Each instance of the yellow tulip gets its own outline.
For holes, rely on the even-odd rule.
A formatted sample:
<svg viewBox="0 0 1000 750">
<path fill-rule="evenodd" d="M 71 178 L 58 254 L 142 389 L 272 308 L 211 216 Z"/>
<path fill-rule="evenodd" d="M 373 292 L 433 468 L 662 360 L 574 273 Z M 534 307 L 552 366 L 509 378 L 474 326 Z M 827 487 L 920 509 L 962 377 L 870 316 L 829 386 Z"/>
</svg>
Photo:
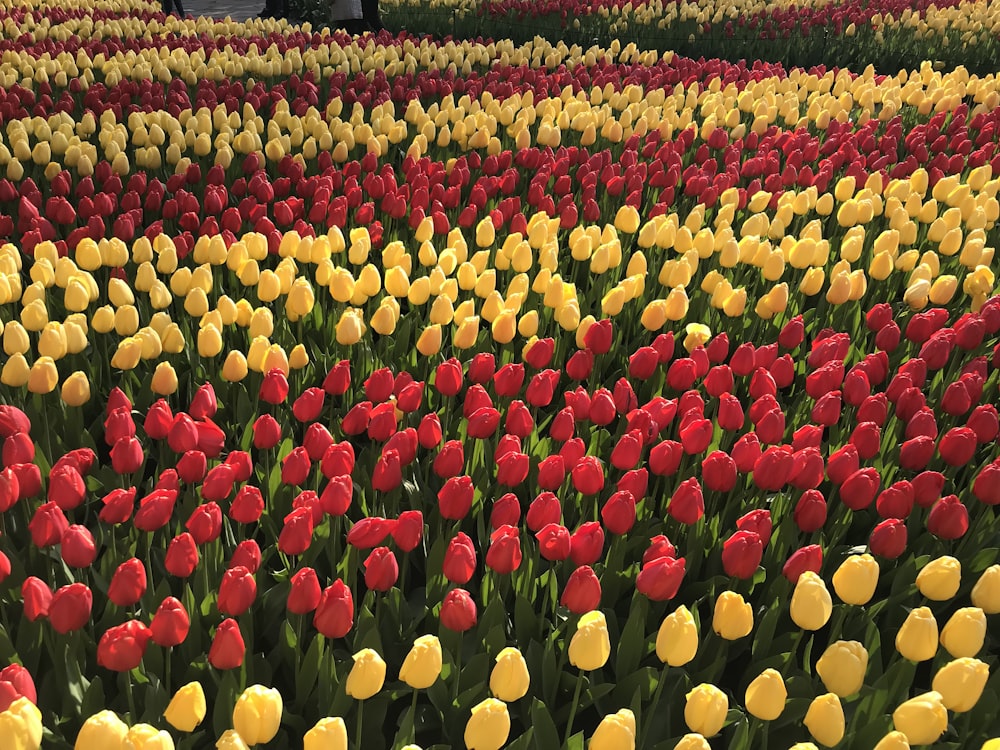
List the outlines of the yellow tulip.
<svg viewBox="0 0 1000 750">
<path fill-rule="evenodd" d="M 413 689 L 427 689 L 436 682 L 440 675 L 443 660 L 440 642 L 436 636 L 424 635 L 416 639 L 413 645 L 405 658 L 398 677 Z"/>
<path fill-rule="evenodd" d="M 719 733 L 724 725 L 729 708 L 728 696 L 713 684 L 701 683 L 687 693 L 684 714 L 685 722 L 690 729 L 706 737 L 710 737 Z"/>
<path fill-rule="evenodd" d="M 206 713 L 206 701 L 203 689 L 199 682 L 193 681 L 183 686 L 177 690 L 164 713 L 164 717 L 170 725 L 182 732 L 192 732 L 204 720 Z"/>
<path fill-rule="evenodd" d="M 154 393 L 165 396 L 173 394 L 176 390 L 178 386 L 178 379 L 173 367 L 169 362 L 160 362 L 154 371 L 151 382 L 151 388 Z"/>
<path fill-rule="evenodd" d="M 510 730 L 510 719 L 506 703 L 493 698 L 488 698 L 471 708 L 471 716 L 466 726 L 464 734 L 464 740 L 468 750 L 500 750 L 507 742 Z"/>
<path fill-rule="evenodd" d="M 75 407 L 81 406 L 89 401 L 91 397 L 91 392 L 90 383 L 86 373 L 79 371 L 74 371 L 63 383 L 61 391 L 61 398 L 67 405 Z"/>
<path fill-rule="evenodd" d="M 987 631 L 987 620 L 984 611 L 977 607 L 965 607 L 957 610 L 950 618 L 941 631 L 940 642 L 952 657 L 972 657 L 977 655 L 983 648 Z"/>
<path fill-rule="evenodd" d="M 941 694 L 943 704 L 948 710 L 961 713 L 971 710 L 979 701 L 990 675 L 989 666 L 980 660 L 968 657 L 963 657 L 954 660 L 945 665 L 938 671 L 933 680 L 932 689 Z"/>
<path fill-rule="evenodd" d="M 947 729 L 948 715 L 940 693 L 932 691 L 917 696 L 901 704 L 892 714 L 894 728 L 904 734 L 911 745 L 928 745 L 936 742 Z"/>
<path fill-rule="evenodd" d="M 811 703 L 803 721 L 811 736 L 820 744 L 830 747 L 838 744 L 843 738 L 845 731 L 845 719 L 841 702 L 838 696 L 833 693 L 828 693 L 815 698 Z"/>
<path fill-rule="evenodd" d="M 336 326 L 336 334 L 337 342 L 342 345 L 352 345 L 358 342 L 364 334 L 366 329 L 362 316 L 362 312 L 353 308 L 348 308 L 342 315 Z"/>
<path fill-rule="evenodd" d="M 917 576 L 916 581 L 917 588 L 925 597 L 934 601 L 945 601 L 954 597 L 958 591 L 961 581 L 961 564 L 956 558 L 949 556 L 941 556 L 923 566 Z"/>
<path fill-rule="evenodd" d="M 21 697 L 11 703 L 7 710 L 0 712 L 0 740 L 3 740 L 5 747 L 10 747 L 16 750 L 39 750 L 41 743 L 43 730 L 40 710 L 26 697 Z"/>
<path fill-rule="evenodd" d="M 123 746 L 123 750 L 174 750 L 174 744 L 171 736 L 165 730 L 159 730 L 148 724 L 141 723 L 131 727 L 126 736 Z"/>
<path fill-rule="evenodd" d="M 920 607 L 910 611 L 896 635 L 895 644 L 898 651 L 905 658 L 918 662 L 933 658 L 937 651 L 938 641 L 938 630 L 937 623 L 930 609 L 926 607 Z"/>
<path fill-rule="evenodd" d="M 322 719 L 307 732 L 304 737 L 304 750 L 348 750 L 347 730 L 344 720 L 339 717 L 329 717 Z"/>
<path fill-rule="evenodd" d="M 603 667 L 610 656 L 610 639 L 604 614 L 599 611 L 591 611 L 581 616 L 576 630 L 569 644 L 569 661 L 575 667 L 583 671 L 591 671 Z"/>
<path fill-rule="evenodd" d="M 37 348 L 39 354 L 50 358 L 56 360 L 62 359 L 67 353 L 68 345 L 66 333 L 62 324 L 57 322 L 49 322 L 43 329 L 39 337 Z"/>
<path fill-rule="evenodd" d="M 832 600 L 823 580 L 819 575 L 812 571 L 805 571 L 799 578 L 793 591 L 790 606 L 790 611 L 793 622 L 804 630 L 814 631 L 823 627 L 830 618 L 832 611 Z"/>
<path fill-rule="evenodd" d="M 816 664 L 816 670 L 826 689 L 842 698 L 846 698 L 859 692 L 863 685 L 869 657 L 868 653 L 862 644 L 856 641 L 837 641 L 828 646 Z"/>
<path fill-rule="evenodd" d="M 89 717 L 82 726 L 75 742 L 75 750 L 90 750 L 94 748 L 100 748 L 108 750 L 122 750 L 129 727 L 113 712 L 106 710 Z"/>
<path fill-rule="evenodd" d="M 787 698 L 787 691 L 781 674 L 773 669 L 766 669 L 751 682 L 745 693 L 745 705 L 750 714 L 761 720 L 770 721 L 777 719 L 783 712 Z"/>
<path fill-rule="evenodd" d="M 215 357 L 222 351 L 223 343 L 220 331 L 213 325 L 209 325 L 199 329 L 197 336 L 197 349 L 200 356 L 205 357 Z"/>
<path fill-rule="evenodd" d="M 28 389 L 31 393 L 46 394 L 54 390 L 59 381 L 58 371 L 52 358 L 43 356 L 38 358 L 32 365 L 28 376 L 27 385 Z"/>
<path fill-rule="evenodd" d="M 233 730 L 228 730 L 224 732 L 216 743 L 217 750 L 249 750 L 249 747 L 245 740 L 241 737 L 237 731 Z"/>
<path fill-rule="evenodd" d="M 688 323 L 685 329 L 685 338 L 683 344 L 685 349 L 690 353 L 699 346 L 703 346 L 711 337 L 711 331 L 706 325 L 698 323 Z"/>
<path fill-rule="evenodd" d="M 386 672 L 386 664 L 379 654 L 371 648 L 365 648 L 353 655 L 354 664 L 348 676 L 345 689 L 348 695 L 358 700 L 365 700 L 377 694 L 383 688 Z"/>
<path fill-rule="evenodd" d="M 874 750 L 910 750 L 910 745 L 904 733 L 896 731 L 892 731 L 885 735 L 875 746 Z"/>
<path fill-rule="evenodd" d="M 416 348 L 423 356 L 430 357 L 438 353 L 440 350 L 442 342 L 442 333 L 441 326 L 436 323 L 425 328 L 421 333 L 416 344 Z"/>
<path fill-rule="evenodd" d="M 674 667 L 684 666 L 695 657 L 698 646 L 698 634 L 694 619 L 687 607 L 682 605 L 664 619 L 657 634 L 656 645 L 656 653 L 661 662 Z"/>
<path fill-rule="evenodd" d="M 309 364 L 309 356 L 303 344 L 296 344 L 289 353 L 288 357 L 289 367 L 293 370 L 300 370 Z"/>
<path fill-rule="evenodd" d="M 30 375 L 30 368 L 23 354 L 19 353 L 13 353 L 7 360 L 0 371 L 0 381 L 5 385 L 18 388 L 26 385 Z"/>
<path fill-rule="evenodd" d="M 628 709 L 621 709 L 617 713 L 606 715 L 599 724 L 592 737 L 589 746 L 590 750 L 634 750 L 636 739 L 636 721 L 633 712 Z"/>
<path fill-rule="evenodd" d="M 237 700 L 233 712 L 233 727 L 249 745 L 263 744 L 271 741 L 277 733 L 280 723 L 283 708 L 282 699 L 278 690 L 258 685 L 253 685 L 244 690 Z"/>
<path fill-rule="evenodd" d="M 526 695 L 530 684 L 530 677 L 525 660 L 519 650 L 513 647 L 507 647 L 502 650 L 495 659 L 495 665 L 491 673 L 489 682 L 490 690 L 494 696 L 507 703 L 518 700 Z"/>
<path fill-rule="evenodd" d="M 714 611 L 713 622 L 713 631 L 725 640 L 737 640 L 746 636 L 752 631 L 754 622 L 752 607 L 738 594 L 731 591 L 724 591 L 717 599 Z"/>
<path fill-rule="evenodd" d="M 683 736 L 679 742 L 674 746 L 674 750 L 711 750 L 711 746 L 702 734 L 696 733 L 690 733 Z"/>
<path fill-rule="evenodd" d="M 5 354 L 9 356 L 16 354 L 25 354 L 31 347 L 30 339 L 27 332 L 23 326 L 17 321 L 12 320 L 5 323 L 3 335 L 3 346 Z"/>
<path fill-rule="evenodd" d="M 615 228 L 619 231 L 634 235 L 639 229 L 640 223 L 640 217 L 638 211 L 633 206 L 625 205 L 618 209 L 614 223 Z"/>
<path fill-rule="evenodd" d="M 874 594 L 879 579 L 879 567 L 877 562 L 869 553 L 858 555 L 852 555 L 845 559 L 834 574 L 832 579 L 833 587 L 839 598 L 847 604 L 859 606 L 867 604 Z"/>
<path fill-rule="evenodd" d="M 504 309 L 492 322 L 491 329 L 493 340 L 501 344 L 507 344 L 512 341 L 516 333 L 516 314 L 511 310 Z"/>
</svg>

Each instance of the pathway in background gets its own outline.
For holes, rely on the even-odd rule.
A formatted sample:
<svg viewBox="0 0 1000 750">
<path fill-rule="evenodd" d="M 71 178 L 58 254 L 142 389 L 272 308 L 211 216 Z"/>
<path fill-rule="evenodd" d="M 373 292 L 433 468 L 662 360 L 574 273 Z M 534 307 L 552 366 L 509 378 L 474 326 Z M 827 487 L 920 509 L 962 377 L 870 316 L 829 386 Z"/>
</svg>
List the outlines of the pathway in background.
<svg viewBox="0 0 1000 750">
<path fill-rule="evenodd" d="M 265 0 L 182 0 L 185 12 L 196 17 L 201 16 L 209 16 L 220 19 L 230 16 L 236 21 L 244 21 L 257 15 L 263 7 Z"/>
</svg>

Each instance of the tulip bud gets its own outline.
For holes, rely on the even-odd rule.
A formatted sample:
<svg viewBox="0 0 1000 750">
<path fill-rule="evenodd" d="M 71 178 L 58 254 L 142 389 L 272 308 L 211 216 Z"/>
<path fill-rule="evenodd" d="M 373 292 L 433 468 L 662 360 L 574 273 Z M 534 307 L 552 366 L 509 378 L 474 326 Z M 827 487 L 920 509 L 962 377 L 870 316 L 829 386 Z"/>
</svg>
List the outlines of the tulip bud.
<svg viewBox="0 0 1000 750">
<path fill-rule="evenodd" d="M 945 665 L 938 671 L 933 680 L 932 689 L 941 694 L 944 706 L 949 710 L 959 713 L 966 712 L 974 708 L 982 695 L 989 677 L 989 666 L 978 659 L 963 657 L 954 660 Z"/>
<path fill-rule="evenodd" d="M 617 713 L 608 715 L 603 718 L 591 739 L 589 746 L 590 750 L 634 750 L 636 739 L 636 721 L 633 712 L 628 709 L 621 709 Z"/>
<path fill-rule="evenodd" d="M 848 604 L 859 606 L 867 604 L 874 594 L 879 575 L 879 567 L 877 561 L 868 553 L 860 555 L 852 555 L 846 558 L 834 574 L 832 580 L 835 591 L 840 599 Z"/>
<path fill-rule="evenodd" d="M 862 644 L 856 641 L 838 641 L 829 645 L 817 662 L 816 670 L 826 689 L 842 698 L 846 698 L 860 691 L 868 665 L 868 653 Z"/>
<path fill-rule="evenodd" d="M 151 384 L 151 388 L 154 393 L 165 396 L 174 393 L 178 386 L 178 379 L 173 367 L 169 362 L 161 362 L 157 366 L 152 377 Z"/>
<path fill-rule="evenodd" d="M 236 730 L 228 730 L 224 732 L 216 743 L 217 750 L 249 750 L 249 747 Z"/>
<path fill-rule="evenodd" d="M 490 675 L 490 690 L 494 696 L 507 703 L 518 700 L 526 695 L 530 684 L 530 677 L 525 660 L 519 650 L 513 647 L 506 647 L 496 657 L 496 663 Z"/>
<path fill-rule="evenodd" d="M 711 750 L 711 746 L 702 734 L 696 733 L 688 733 L 682 737 L 680 741 L 674 746 L 674 750 Z"/>
<path fill-rule="evenodd" d="M 793 592 L 790 607 L 791 616 L 796 625 L 805 630 L 818 630 L 826 624 L 832 614 L 832 601 L 822 578 L 817 574 L 811 571 L 806 571 L 800 576 Z"/>
<path fill-rule="evenodd" d="M 247 361 L 243 354 L 236 350 L 231 350 L 224 361 L 222 368 L 222 378 L 228 382 L 240 382 L 248 375 L 248 366 Z"/>
<path fill-rule="evenodd" d="M 69 376 L 63 383 L 61 391 L 61 398 L 67 405 L 75 407 L 81 406 L 89 401 L 91 396 L 90 382 L 85 373 L 81 371 L 76 371 Z"/>
<path fill-rule="evenodd" d="M 86 750 L 97 747 L 108 748 L 116 750 L 122 747 L 129 728 L 113 711 L 105 710 L 89 717 L 82 726 L 76 740 L 75 750 Z"/>
<path fill-rule="evenodd" d="M 353 655 L 354 664 L 350 673 L 347 678 L 346 689 L 347 694 L 358 700 L 365 700 L 377 694 L 383 687 L 386 671 L 386 664 L 377 652 L 370 648 L 366 648 Z"/>
<path fill-rule="evenodd" d="M 27 383 L 28 390 L 32 393 L 41 394 L 46 394 L 54 390 L 58 382 L 58 372 L 54 361 L 49 357 L 42 356 L 37 359 L 31 367 L 29 373 Z"/>
<path fill-rule="evenodd" d="M 239 696 L 233 711 L 233 727 L 249 745 L 263 744 L 271 741 L 278 732 L 282 711 L 282 699 L 278 690 L 257 685 L 251 685 Z"/>
<path fill-rule="evenodd" d="M 987 628 L 986 615 L 982 609 L 977 607 L 965 607 L 957 610 L 947 622 L 941 632 L 940 641 L 951 656 L 956 658 L 976 656 L 983 649 Z"/>
<path fill-rule="evenodd" d="M 936 742 L 948 727 L 948 714 L 940 692 L 931 691 L 917 696 L 901 704 L 892 714 L 894 728 L 904 734 L 911 745 L 928 745 Z"/>
<path fill-rule="evenodd" d="M 492 698 L 488 698 L 472 708 L 471 715 L 464 732 L 464 740 L 468 750 L 498 750 L 506 744 L 510 730 L 510 717 L 505 703 Z"/>
<path fill-rule="evenodd" d="M 971 598 L 973 605 L 980 608 L 987 614 L 995 614 L 1000 613 L 1000 564 L 995 564 L 984 570 L 971 592 Z"/>
<path fill-rule="evenodd" d="M 718 635 L 726 640 L 737 640 L 748 635 L 753 629 L 753 612 L 751 607 L 739 594 L 729 591 L 725 591 L 717 598 L 713 619 L 713 629 Z"/>
<path fill-rule="evenodd" d="M 435 636 L 425 635 L 416 639 L 413 646 L 407 655 L 400 670 L 399 678 L 413 689 L 427 689 L 439 678 L 442 665 L 442 653 L 439 639 Z"/>
<path fill-rule="evenodd" d="M 206 701 L 203 689 L 199 682 L 194 681 L 180 688 L 174 695 L 164 713 L 164 717 L 170 725 L 182 732 L 192 732 L 203 720 L 206 714 Z"/>
<path fill-rule="evenodd" d="M 934 601 L 945 601 L 951 599 L 957 594 L 961 581 L 961 564 L 956 558 L 949 556 L 943 556 L 926 563 L 917 576 L 916 581 L 917 588 L 925 597 Z"/>
<path fill-rule="evenodd" d="M 718 688 L 711 684 L 702 683 L 687 693 L 684 714 L 685 722 L 691 730 L 707 737 L 711 737 L 720 732 L 725 722 L 729 707 L 728 696 Z"/>
<path fill-rule="evenodd" d="M 818 743 L 830 747 L 838 744 L 843 738 L 845 731 L 845 719 L 842 706 L 839 697 L 832 693 L 827 693 L 816 698 L 811 702 L 803 721 L 810 734 Z"/>
<path fill-rule="evenodd" d="M 895 641 L 896 648 L 902 656 L 916 662 L 925 661 L 934 657 L 937 651 L 938 641 L 938 628 L 937 623 L 930 609 L 925 606 L 911 610 L 898 632 Z"/>
<path fill-rule="evenodd" d="M 610 639 L 604 614 L 599 611 L 592 611 L 581 616 L 577 629 L 570 642 L 569 649 L 569 660 L 572 665 L 583 671 L 589 671 L 602 668 L 610 656 Z"/>
<path fill-rule="evenodd" d="M 698 633 L 693 617 L 687 607 L 682 605 L 665 618 L 659 629 L 656 641 L 656 653 L 661 662 L 674 667 L 684 666 L 692 660 L 696 654 L 698 646 Z"/>
<path fill-rule="evenodd" d="M 766 669 L 750 683 L 745 694 L 745 705 L 750 714 L 761 720 L 770 721 L 777 719 L 783 711 L 787 697 L 787 691 L 781 674 L 773 669 Z"/>
<path fill-rule="evenodd" d="M 347 730 L 344 720 L 339 717 L 328 717 L 322 719 L 313 726 L 304 736 L 304 750 L 348 750 Z"/>
<path fill-rule="evenodd" d="M 910 745 L 906 737 L 902 732 L 892 731 L 885 735 L 875 746 L 874 750 L 910 750 Z"/>
</svg>

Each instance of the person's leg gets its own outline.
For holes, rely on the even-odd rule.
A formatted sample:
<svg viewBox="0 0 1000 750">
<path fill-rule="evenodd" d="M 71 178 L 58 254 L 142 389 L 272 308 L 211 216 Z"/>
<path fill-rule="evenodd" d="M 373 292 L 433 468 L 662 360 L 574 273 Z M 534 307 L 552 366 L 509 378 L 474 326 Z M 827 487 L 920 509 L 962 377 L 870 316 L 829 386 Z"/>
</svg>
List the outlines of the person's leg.
<svg viewBox="0 0 1000 750">
<path fill-rule="evenodd" d="M 379 11 L 378 0 L 362 0 L 362 6 L 364 19 L 374 32 L 377 33 L 381 31 L 385 28 L 381 21 Z"/>
</svg>

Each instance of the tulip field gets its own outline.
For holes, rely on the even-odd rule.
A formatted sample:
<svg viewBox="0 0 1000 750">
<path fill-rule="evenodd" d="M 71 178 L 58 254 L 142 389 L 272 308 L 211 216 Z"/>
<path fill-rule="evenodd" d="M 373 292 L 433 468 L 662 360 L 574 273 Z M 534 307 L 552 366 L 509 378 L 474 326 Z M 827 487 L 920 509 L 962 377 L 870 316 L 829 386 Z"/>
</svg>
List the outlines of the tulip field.
<svg viewBox="0 0 1000 750">
<path fill-rule="evenodd" d="M 743 3 L 581 3 L 564 40 L 452 37 L 446 28 L 353 37 L 304 22 L 178 19 L 145 0 L 11 0 L 0 20 L 0 750 L 242 750 L 249 747 L 318 750 L 599 750 L 1000 748 L 1000 415 L 1000 296 L 995 296 L 1000 186 L 1000 76 L 980 69 L 996 56 L 999 27 L 993 4 L 872 2 L 827 14 L 823 2 L 760 10 Z M 969 67 L 932 60 L 900 71 L 824 60 L 812 67 L 691 57 L 614 39 L 633 24 L 709 35 L 713 27 L 754 28 L 791 17 L 768 42 L 836 22 L 832 58 L 847 48 L 898 50 L 904 36 L 969 56 Z M 549 21 L 572 3 L 435 3 L 443 14 Z"/>
</svg>

